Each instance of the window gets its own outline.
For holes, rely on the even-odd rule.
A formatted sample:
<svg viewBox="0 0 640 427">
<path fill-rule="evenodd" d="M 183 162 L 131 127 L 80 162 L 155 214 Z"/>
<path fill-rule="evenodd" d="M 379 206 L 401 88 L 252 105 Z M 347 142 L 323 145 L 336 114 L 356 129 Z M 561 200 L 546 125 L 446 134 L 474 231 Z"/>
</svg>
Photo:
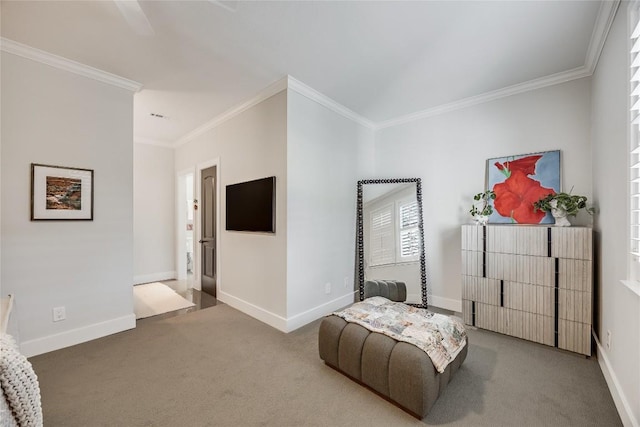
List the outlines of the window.
<svg viewBox="0 0 640 427">
<path fill-rule="evenodd" d="M 629 186 L 630 196 L 630 262 L 629 275 L 632 280 L 640 280 L 640 23 L 639 2 L 634 2 L 630 7 L 629 14 L 631 26 L 630 59 L 630 130 Z"/>
<path fill-rule="evenodd" d="M 393 205 L 391 204 L 371 212 L 370 229 L 370 262 L 372 266 L 379 265 L 390 264 L 395 262 L 394 226 L 393 215 Z"/>
<path fill-rule="evenodd" d="M 420 243 L 418 217 L 418 205 L 416 200 L 408 202 L 399 203 L 399 251 L 400 262 L 412 261 L 418 259 L 420 252 Z"/>
<path fill-rule="evenodd" d="M 418 207 L 415 197 L 392 202 L 372 211 L 370 215 L 370 261 L 370 266 L 375 266 L 415 261 L 419 259 L 420 253 L 420 241 Z"/>
</svg>

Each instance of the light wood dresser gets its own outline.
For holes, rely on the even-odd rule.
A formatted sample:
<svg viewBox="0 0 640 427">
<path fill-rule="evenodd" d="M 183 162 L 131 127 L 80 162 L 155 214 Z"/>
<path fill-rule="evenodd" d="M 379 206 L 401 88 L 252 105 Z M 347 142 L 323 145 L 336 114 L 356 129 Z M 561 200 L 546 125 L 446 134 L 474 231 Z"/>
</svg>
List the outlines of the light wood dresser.
<svg viewBox="0 0 640 427">
<path fill-rule="evenodd" d="M 591 356 L 593 265 L 592 228 L 583 227 L 560 227 L 533 225 L 483 225 L 462 225 L 462 297 L 464 322 L 469 325 Z"/>
</svg>

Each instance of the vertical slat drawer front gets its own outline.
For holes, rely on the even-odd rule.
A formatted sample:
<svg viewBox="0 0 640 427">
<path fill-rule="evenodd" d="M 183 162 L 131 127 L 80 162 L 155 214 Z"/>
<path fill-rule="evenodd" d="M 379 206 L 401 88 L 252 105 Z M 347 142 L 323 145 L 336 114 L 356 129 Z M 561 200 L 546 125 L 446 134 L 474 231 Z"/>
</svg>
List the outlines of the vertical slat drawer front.
<svg viewBox="0 0 640 427">
<path fill-rule="evenodd" d="M 499 278 L 500 274 L 501 266 L 500 262 L 501 260 L 501 254 L 486 252 L 486 277 L 491 278 Z"/>
<path fill-rule="evenodd" d="M 474 251 L 462 251 L 462 274 L 470 276 L 482 276 L 482 253 Z"/>
<path fill-rule="evenodd" d="M 518 226 L 514 231 L 516 243 L 516 247 L 514 253 L 520 255 L 543 256 L 547 256 L 547 241 L 548 239 L 546 227 L 530 226 Z"/>
<path fill-rule="evenodd" d="M 502 231 L 501 236 L 501 240 L 502 252 L 508 254 L 517 254 L 518 236 L 511 227 L 507 226 L 500 227 Z"/>
<path fill-rule="evenodd" d="M 513 254 L 517 253 L 516 248 L 517 247 L 516 236 L 514 232 L 515 228 L 508 226 L 497 226 L 487 226 L 487 233 L 486 248 L 487 252 L 507 254 Z"/>
<path fill-rule="evenodd" d="M 544 332 L 543 343 L 550 346 L 554 346 L 554 321 L 553 317 L 549 316 L 545 316 L 543 322 L 544 320 Z"/>
<path fill-rule="evenodd" d="M 489 330 L 495 330 L 495 326 L 496 321 L 497 313 L 495 309 L 496 307 L 485 304 L 480 303 L 476 303 L 476 327 Z"/>
<path fill-rule="evenodd" d="M 559 228 L 552 228 L 552 256 L 559 258 L 558 267 L 558 347 L 567 350 L 587 355 L 591 355 L 592 294 L 593 273 L 592 254 L 592 230 L 584 227 L 575 227 Z"/>
<path fill-rule="evenodd" d="M 462 240 L 461 242 L 463 250 L 476 251 L 482 251 L 483 247 L 482 239 L 483 231 L 483 227 L 476 225 L 467 225 L 462 225 Z"/>
<path fill-rule="evenodd" d="M 578 322 L 574 322 L 560 319 L 559 324 L 559 340 L 558 347 L 567 350 L 587 355 L 591 355 L 591 346 L 590 325 Z"/>
<path fill-rule="evenodd" d="M 503 280 L 507 280 L 516 281 L 518 274 L 518 260 L 519 256 L 512 254 L 504 254 L 504 274 L 502 278 Z"/>
<path fill-rule="evenodd" d="M 490 306 L 483 304 L 477 304 L 478 314 L 476 318 L 476 323 L 478 327 L 489 330 L 493 330 L 492 325 L 492 318 L 490 308 Z"/>
<path fill-rule="evenodd" d="M 486 252 L 486 273 L 488 278 L 514 281 L 517 279 L 517 270 L 518 256 L 510 254 L 496 253 Z"/>
<path fill-rule="evenodd" d="M 461 250 L 461 275 L 470 275 L 469 256 L 469 251 L 465 250 Z"/>
<path fill-rule="evenodd" d="M 488 226 L 486 230 L 486 251 L 493 253 L 502 253 L 501 246 L 502 239 L 501 236 L 501 227 L 495 226 Z"/>
<path fill-rule="evenodd" d="M 500 281 L 486 278 L 466 276 L 463 280 L 465 288 L 462 298 L 484 304 L 495 306 L 499 306 L 500 300 Z"/>
<path fill-rule="evenodd" d="M 482 275 L 483 265 L 483 256 L 482 252 L 483 244 L 483 227 L 475 225 L 464 225 L 461 227 L 462 269 L 461 281 L 462 289 L 462 299 L 463 319 L 466 324 L 473 325 L 473 315 L 472 306 L 477 301 L 480 283 L 478 281 Z"/>
<path fill-rule="evenodd" d="M 471 292 L 471 286 L 470 282 L 471 278 L 470 276 L 462 275 L 461 280 L 461 296 L 462 300 L 471 300 L 471 296 L 470 298 Z"/>
<path fill-rule="evenodd" d="M 462 303 L 463 316 L 463 320 L 465 324 L 470 325 L 472 324 L 472 314 L 471 306 L 472 302 L 468 300 L 463 300 Z"/>
<path fill-rule="evenodd" d="M 555 276 L 555 264 L 553 258 L 533 256 L 516 255 L 516 261 L 517 267 L 515 280 L 524 283 L 548 286 L 554 286 Z"/>
<path fill-rule="evenodd" d="M 562 289 L 568 289 L 586 292 L 592 292 L 592 261 L 588 260 L 574 259 L 561 259 L 559 261 L 559 287 Z"/>
<path fill-rule="evenodd" d="M 508 311 L 509 310 L 503 307 L 497 307 L 497 314 L 496 321 L 497 323 L 496 328 L 496 332 L 498 332 L 504 334 L 508 334 L 508 324 L 507 319 L 508 313 L 507 315 Z"/>
<path fill-rule="evenodd" d="M 584 227 L 551 227 L 551 241 L 552 257 L 573 259 L 592 260 L 593 251 L 592 242 L 592 229 Z"/>
<path fill-rule="evenodd" d="M 461 250 L 464 251 L 470 250 L 470 239 L 471 239 L 469 226 L 464 224 L 461 228 Z"/>
<path fill-rule="evenodd" d="M 559 289 L 559 319 L 568 320 L 582 323 L 590 325 L 592 322 L 592 294 L 587 292 Z"/>
<path fill-rule="evenodd" d="M 487 298 L 484 302 L 491 305 L 496 306 L 500 306 L 500 281 L 498 280 L 485 278 L 483 281 L 485 285 L 488 290 Z"/>
</svg>

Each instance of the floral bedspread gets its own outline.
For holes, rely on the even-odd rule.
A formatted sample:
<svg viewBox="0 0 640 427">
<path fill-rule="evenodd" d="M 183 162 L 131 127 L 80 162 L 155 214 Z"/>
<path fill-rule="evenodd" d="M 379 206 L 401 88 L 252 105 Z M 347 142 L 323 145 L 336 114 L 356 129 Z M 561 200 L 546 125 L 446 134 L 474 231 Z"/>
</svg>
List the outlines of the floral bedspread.
<svg viewBox="0 0 640 427">
<path fill-rule="evenodd" d="M 354 304 L 344 310 L 332 313 L 342 318 L 348 322 L 356 323 L 371 331 L 381 333 L 399 341 L 407 342 L 416 346 L 427 353 L 438 372 L 442 373 L 448 364 L 453 361 L 466 344 L 466 331 L 462 322 L 457 318 L 431 312 L 425 309 L 417 308 L 401 303 L 391 301 L 383 297 L 376 296 Z"/>
</svg>

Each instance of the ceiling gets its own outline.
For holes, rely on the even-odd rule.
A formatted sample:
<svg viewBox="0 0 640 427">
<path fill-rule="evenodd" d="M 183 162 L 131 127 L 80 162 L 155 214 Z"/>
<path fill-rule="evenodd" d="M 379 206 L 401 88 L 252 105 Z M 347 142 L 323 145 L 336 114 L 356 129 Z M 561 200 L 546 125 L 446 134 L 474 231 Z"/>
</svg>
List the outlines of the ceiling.
<svg viewBox="0 0 640 427">
<path fill-rule="evenodd" d="M 141 83 L 144 87 L 134 97 L 134 136 L 137 140 L 170 145 L 198 127 L 247 100 L 288 74 L 373 123 L 381 123 L 555 74 L 586 67 L 598 40 L 606 30 L 597 24 L 601 1 L 356 1 L 350 2 L 308 1 L 264 2 L 226 1 L 138 1 L 152 29 L 141 35 L 140 28 L 129 24 L 114 1 L 1 1 L 1 36 Z M 166 118 L 152 117 L 153 112 Z"/>
</svg>

